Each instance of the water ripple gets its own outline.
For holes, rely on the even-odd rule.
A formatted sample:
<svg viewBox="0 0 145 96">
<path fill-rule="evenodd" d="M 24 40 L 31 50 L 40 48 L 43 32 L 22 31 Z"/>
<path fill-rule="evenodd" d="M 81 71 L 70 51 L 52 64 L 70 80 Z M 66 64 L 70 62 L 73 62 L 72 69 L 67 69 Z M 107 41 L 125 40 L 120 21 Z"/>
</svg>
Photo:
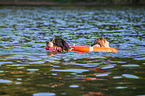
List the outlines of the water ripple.
<svg viewBox="0 0 145 96">
<path fill-rule="evenodd" d="M 1 86 L 0 91 L 0 95 L 8 95 L 10 94 L 14 96 L 18 95 L 22 95 L 45 96 L 66 95 L 70 96 L 74 95 L 78 96 L 99 95 L 106 95 L 110 94 L 116 96 L 117 94 L 124 95 L 126 94 L 130 96 L 137 95 L 141 95 L 145 94 L 145 92 L 141 90 L 144 89 L 144 77 L 145 53 L 144 49 L 145 45 L 145 18 L 144 6 L 0 6 L 0 52 L 0 80 Z M 45 49 L 45 44 L 47 40 L 51 40 L 55 37 L 60 37 L 66 40 L 69 45 L 84 46 L 91 46 L 91 44 L 95 39 L 99 37 L 103 37 L 107 39 L 110 43 L 110 47 L 118 49 L 118 53 L 99 53 L 95 52 L 85 53 L 65 52 L 59 53 L 48 53 Z M 122 94 L 122 89 L 124 91 Z"/>
<path fill-rule="evenodd" d="M 71 72 L 76 73 L 80 73 L 88 71 L 89 70 L 83 69 L 54 69 L 50 71 L 64 72 Z"/>
</svg>

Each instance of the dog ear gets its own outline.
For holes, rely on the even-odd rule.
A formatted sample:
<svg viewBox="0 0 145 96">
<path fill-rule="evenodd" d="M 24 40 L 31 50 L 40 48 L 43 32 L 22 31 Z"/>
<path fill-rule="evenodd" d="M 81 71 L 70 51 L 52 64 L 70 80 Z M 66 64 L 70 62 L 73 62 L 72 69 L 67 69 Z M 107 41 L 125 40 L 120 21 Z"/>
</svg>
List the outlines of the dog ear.
<svg viewBox="0 0 145 96">
<path fill-rule="evenodd" d="M 98 40 L 97 38 L 94 42 L 94 43 L 91 44 L 91 46 L 96 45 L 94 44 L 98 44 Z"/>
<path fill-rule="evenodd" d="M 99 44 L 100 46 L 100 41 L 104 39 L 101 37 L 99 38 L 98 38 L 94 41 L 95 42 L 90 45 L 92 46 L 96 44 Z"/>
<path fill-rule="evenodd" d="M 59 47 L 63 47 L 61 39 L 58 38 L 54 38 L 53 41 L 54 45 Z"/>
<path fill-rule="evenodd" d="M 68 51 L 70 48 L 66 41 L 61 38 L 59 38 L 57 39 L 59 43 L 63 50 Z"/>
</svg>

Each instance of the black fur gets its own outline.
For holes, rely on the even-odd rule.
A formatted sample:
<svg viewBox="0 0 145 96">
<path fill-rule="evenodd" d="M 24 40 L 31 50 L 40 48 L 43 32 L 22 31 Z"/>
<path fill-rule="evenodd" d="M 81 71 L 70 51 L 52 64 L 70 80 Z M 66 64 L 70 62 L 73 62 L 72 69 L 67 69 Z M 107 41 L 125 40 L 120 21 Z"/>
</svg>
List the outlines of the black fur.
<svg viewBox="0 0 145 96">
<path fill-rule="evenodd" d="M 93 46 L 96 44 L 99 44 L 99 41 L 105 39 L 101 37 L 99 38 L 98 38 L 94 41 L 95 42 L 90 45 Z"/>
<path fill-rule="evenodd" d="M 61 38 L 55 38 L 54 40 L 53 38 L 53 42 L 54 46 L 57 46 L 62 48 L 62 50 L 68 51 L 70 48 L 66 41 Z"/>
<path fill-rule="evenodd" d="M 91 46 L 95 46 L 94 45 L 99 43 L 97 42 L 99 41 L 95 40 L 94 43 L 91 44 Z"/>
<path fill-rule="evenodd" d="M 49 41 L 46 41 L 46 45 L 48 48 Z"/>
</svg>

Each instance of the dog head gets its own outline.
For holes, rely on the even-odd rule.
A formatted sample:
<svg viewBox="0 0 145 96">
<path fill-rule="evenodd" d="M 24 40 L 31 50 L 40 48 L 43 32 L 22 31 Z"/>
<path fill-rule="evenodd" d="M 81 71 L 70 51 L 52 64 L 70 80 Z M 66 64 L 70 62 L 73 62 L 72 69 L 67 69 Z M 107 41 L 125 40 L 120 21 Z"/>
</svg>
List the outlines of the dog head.
<svg viewBox="0 0 145 96">
<path fill-rule="evenodd" d="M 95 42 L 90 45 L 93 46 L 97 44 L 101 46 L 99 47 L 105 47 L 109 48 L 109 43 L 106 39 L 102 38 L 98 38 L 94 41 Z"/>
<path fill-rule="evenodd" d="M 52 48 L 54 44 L 52 42 L 48 41 L 46 42 L 46 46 L 51 48 L 51 46 Z"/>
</svg>

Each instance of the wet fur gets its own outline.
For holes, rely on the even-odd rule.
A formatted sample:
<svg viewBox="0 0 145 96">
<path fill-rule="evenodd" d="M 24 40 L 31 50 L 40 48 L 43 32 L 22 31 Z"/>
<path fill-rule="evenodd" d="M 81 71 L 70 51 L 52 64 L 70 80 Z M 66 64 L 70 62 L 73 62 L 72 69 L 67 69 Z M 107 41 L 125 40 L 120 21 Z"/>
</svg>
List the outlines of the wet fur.
<svg viewBox="0 0 145 96">
<path fill-rule="evenodd" d="M 90 45 L 93 46 L 97 44 L 101 46 L 99 47 L 106 47 L 106 41 L 107 43 L 108 41 L 106 39 L 102 38 L 98 38 L 94 41 L 95 42 Z M 109 47 L 109 43 L 108 46 L 107 47 Z"/>
<path fill-rule="evenodd" d="M 66 41 L 61 38 L 55 38 L 53 41 L 54 46 L 61 47 L 62 49 L 63 50 L 68 51 L 70 48 Z"/>
<path fill-rule="evenodd" d="M 61 47 L 62 49 L 62 51 L 68 51 L 70 48 L 66 41 L 61 38 L 54 38 L 52 42 L 48 42 L 50 41 L 46 42 L 46 46 L 49 47 L 50 47 L 49 44 L 52 43 L 53 43 L 53 47 Z M 51 47 L 52 47 L 52 46 L 51 45 Z"/>
</svg>

